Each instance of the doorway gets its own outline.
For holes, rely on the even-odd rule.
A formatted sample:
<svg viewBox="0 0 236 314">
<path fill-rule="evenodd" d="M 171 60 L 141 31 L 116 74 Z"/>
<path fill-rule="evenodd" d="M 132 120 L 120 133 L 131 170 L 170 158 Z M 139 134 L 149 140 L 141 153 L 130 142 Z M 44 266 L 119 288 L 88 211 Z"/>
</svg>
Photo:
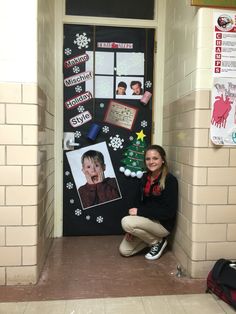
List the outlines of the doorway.
<svg viewBox="0 0 236 314">
<path fill-rule="evenodd" d="M 152 126 L 153 69 L 154 63 L 154 41 L 155 33 L 154 29 L 114 27 L 64 24 L 63 66 L 64 80 L 64 115 L 63 192 L 63 236 L 92 235 L 109 235 L 122 233 L 120 222 L 121 218 L 125 216 L 135 197 L 136 188 L 144 170 L 143 157 L 145 147 L 151 142 Z M 90 168 L 95 165 L 100 168 L 100 173 Z"/>
</svg>

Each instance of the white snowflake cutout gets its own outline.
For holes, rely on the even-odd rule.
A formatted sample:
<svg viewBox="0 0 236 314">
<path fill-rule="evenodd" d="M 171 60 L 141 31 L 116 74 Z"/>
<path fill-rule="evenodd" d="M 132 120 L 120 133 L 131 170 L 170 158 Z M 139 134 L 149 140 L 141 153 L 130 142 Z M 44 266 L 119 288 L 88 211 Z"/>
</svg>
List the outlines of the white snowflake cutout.
<svg viewBox="0 0 236 314">
<path fill-rule="evenodd" d="M 100 105 L 100 108 L 104 108 L 104 103 L 100 103 L 99 107 Z"/>
<path fill-rule="evenodd" d="M 75 210 L 75 215 L 78 216 L 82 215 L 82 210 L 78 208 Z"/>
<path fill-rule="evenodd" d="M 70 48 L 66 48 L 64 51 L 65 54 L 67 55 L 71 55 L 72 51 Z"/>
<path fill-rule="evenodd" d="M 141 120 L 141 125 L 144 129 L 147 125 L 147 121 L 145 120 L 144 120 L 142 122 Z"/>
<path fill-rule="evenodd" d="M 73 69 L 74 74 L 75 73 L 79 73 L 80 71 L 80 67 L 78 66 L 74 66 Z"/>
<path fill-rule="evenodd" d="M 81 136 L 81 132 L 80 131 L 76 131 L 74 134 L 75 139 L 76 138 L 80 138 Z"/>
<path fill-rule="evenodd" d="M 133 135 L 132 137 L 131 135 L 129 138 L 130 141 L 133 141 L 134 139 Z"/>
<path fill-rule="evenodd" d="M 102 223 L 103 221 L 103 217 L 102 216 L 98 216 L 96 219 L 97 223 Z"/>
<path fill-rule="evenodd" d="M 84 106 L 78 106 L 77 109 L 77 111 L 81 113 L 84 112 L 85 109 Z"/>
<path fill-rule="evenodd" d="M 90 220 L 91 219 L 90 215 L 88 215 L 84 218 L 86 218 L 86 220 Z"/>
<path fill-rule="evenodd" d="M 68 182 L 66 185 L 66 188 L 70 190 L 71 189 L 73 188 L 73 183 L 72 182 Z"/>
<path fill-rule="evenodd" d="M 81 93 L 82 91 L 82 87 L 79 85 L 78 84 L 75 88 L 75 90 L 77 93 Z"/>
<path fill-rule="evenodd" d="M 65 171 L 65 175 L 68 176 L 70 175 L 70 172 L 69 171 Z"/>
<path fill-rule="evenodd" d="M 152 82 L 150 81 L 146 81 L 145 84 L 146 88 L 151 88 L 152 86 Z"/>
<path fill-rule="evenodd" d="M 107 126 L 103 126 L 102 130 L 104 134 L 105 133 L 108 133 L 109 131 L 109 127 Z"/>
<path fill-rule="evenodd" d="M 113 148 L 114 152 L 115 151 L 120 148 L 120 149 L 124 147 L 123 146 L 124 139 L 122 139 L 118 136 L 120 135 L 116 135 L 115 137 L 110 137 L 110 143 L 108 145 Z"/>
<path fill-rule="evenodd" d="M 76 40 L 74 40 L 74 45 L 75 43 L 78 47 L 78 49 L 84 48 L 88 48 L 89 47 L 88 45 L 91 40 L 90 38 L 87 38 L 87 34 L 85 32 L 82 34 L 76 34 Z"/>
<path fill-rule="evenodd" d="M 74 199 L 70 199 L 70 204 L 74 204 L 75 200 L 74 202 Z"/>
</svg>

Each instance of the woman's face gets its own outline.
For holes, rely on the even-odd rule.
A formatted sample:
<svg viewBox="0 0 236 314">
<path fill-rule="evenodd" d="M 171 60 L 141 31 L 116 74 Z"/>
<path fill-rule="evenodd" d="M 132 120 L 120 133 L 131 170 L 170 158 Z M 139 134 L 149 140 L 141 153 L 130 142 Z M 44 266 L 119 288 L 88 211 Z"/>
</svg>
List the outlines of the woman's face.
<svg viewBox="0 0 236 314">
<path fill-rule="evenodd" d="M 162 166 L 164 162 L 164 161 L 158 151 L 154 150 L 148 150 L 146 153 L 145 158 L 145 162 L 147 169 L 155 175 L 158 175 L 161 170 Z"/>
</svg>

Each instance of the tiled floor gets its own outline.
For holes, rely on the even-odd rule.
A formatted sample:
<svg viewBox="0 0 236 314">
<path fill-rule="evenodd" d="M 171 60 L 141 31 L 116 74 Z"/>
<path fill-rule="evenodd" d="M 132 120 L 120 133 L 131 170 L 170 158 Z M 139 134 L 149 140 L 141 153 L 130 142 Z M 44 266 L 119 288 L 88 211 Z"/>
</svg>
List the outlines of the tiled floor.
<svg viewBox="0 0 236 314">
<path fill-rule="evenodd" d="M 195 294 L 193 295 L 182 295 L 160 296 L 133 297 L 119 298 L 107 298 L 91 299 L 69 300 L 43 301 L 24 302 L 16 303 L 0 303 L 0 314 L 80 314 L 200 314 L 235 314 L 235 311 L 222 301 L 209 294 Z"/>
<path fill-rule="evenodd" d="M 66 313 L 70 314 L 83 313 L 107 313 L 128 314 L 137 313 L 182 313 L 235 313 L 225 304 L 205 292 L 205 279 L 199 280 L 194 280 L 185 276 L 180 278 L 176 276 L 177 261 L 171 251 L 167 250 L 159 260 L 153 261 L 145 260 L 143 254 L 128 258 L 120 257 L 118 247 L 122 236 L 98 236 L 96 237 L 71 237 L 55 239 L 46 262 L 42 275 L 37 285 L 31 286 L 0 286 L 0 314 L 21 313 L 27 314 L 32 313 L 51 313 Z"/>
</svg>

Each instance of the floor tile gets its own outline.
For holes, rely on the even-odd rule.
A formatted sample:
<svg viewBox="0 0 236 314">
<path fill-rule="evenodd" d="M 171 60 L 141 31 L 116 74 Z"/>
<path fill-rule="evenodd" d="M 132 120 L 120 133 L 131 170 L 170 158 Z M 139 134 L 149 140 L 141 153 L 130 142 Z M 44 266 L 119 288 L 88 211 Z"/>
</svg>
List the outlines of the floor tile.
<svg viewBox="0 0 236 314">
<path fill-rule="evenodd" d="M 0 314 L 24 314 L 26 309 L 27 303 L 22 302 L 20 303 L 0 303 Z"/>
<path fill-rule="evenodd" d="M 64 314 L 65 312 L 65 301 L 39 301 L 35 302 L 28 302 L 24 314 Z"/>
<path fill-rule="evenodd" d="M 141 314 L 145 313 L 144 306 L 141 297 L 135 298 L 130 298 L 129 297 L 125 298 L 105 299 L 105 313 L 108 314 Z"/>
<path fill-rule="evenodd" d="M 65 314 L 105 314 L 105 310 L 104 299 L 88 299 L 86 300 L 72 300 L 66 301 Z"/>
<path fill-rule="evenodd" d="M 178 296 L 154 296 L 152 297 L 142 297 L 143 301 L 145 310 L 145 314 L 154 314 L 158 313 L 165 314 L 181 314 L 185 313 L 181 304 L 178 299 Z"/>
</svg>

